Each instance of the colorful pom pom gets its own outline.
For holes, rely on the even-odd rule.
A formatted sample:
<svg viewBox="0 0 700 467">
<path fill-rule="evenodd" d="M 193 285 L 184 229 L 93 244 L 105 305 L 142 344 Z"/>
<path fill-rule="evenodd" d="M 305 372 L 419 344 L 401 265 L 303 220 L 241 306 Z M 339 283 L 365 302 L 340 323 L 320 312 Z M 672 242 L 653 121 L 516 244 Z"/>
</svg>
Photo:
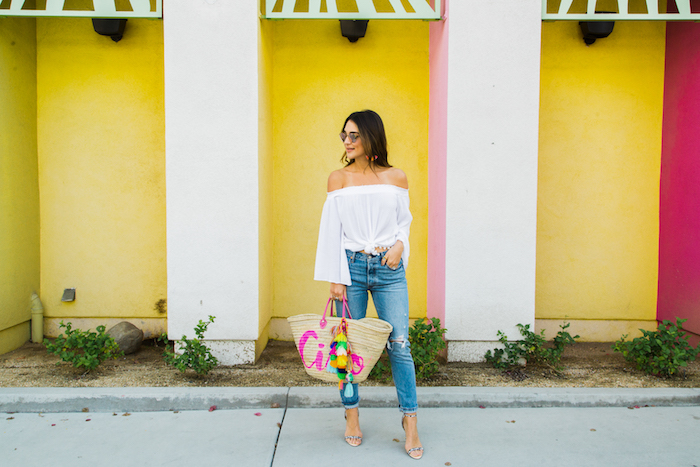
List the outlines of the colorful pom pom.
<svg viewBox="0 0 700 467">
<path fill-rule="evenodd" d="M 355 379 L 351 373 L 352 365 L 352 353 L 350 344 L 347 337 L 347 322 L 345 318 L 342 318 L 340 324 L 332 328 L 332 340 L 330 346 L 330 356 L 327 368 L 328 372 L 337 374 L 339 381 L 339 390 L 344 391 L 345 397 L 352 397 L 354 393 L 351 382 Z"/>
<path fill-rule="evenodd" d="M 329 364 L 327 366 L 326 371 L 333 374 L 337 373 L 337 368 L 333 367 L 330 361 Z"/>
</svg>

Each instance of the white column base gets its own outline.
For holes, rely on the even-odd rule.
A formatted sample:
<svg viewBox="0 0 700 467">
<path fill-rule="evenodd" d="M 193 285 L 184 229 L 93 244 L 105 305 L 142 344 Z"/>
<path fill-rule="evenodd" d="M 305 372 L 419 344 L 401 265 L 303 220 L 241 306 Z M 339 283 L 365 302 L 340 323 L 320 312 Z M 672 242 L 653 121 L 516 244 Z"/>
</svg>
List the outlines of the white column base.
<svg viewBox="0 0 700 467">
<path fill-rule="evenodd" d="M 458 362 L 477 363 L 484 362 L 485 360 L 484 356 L 488 350 L 492 350 L 495 348 L 503 348 L 503 345 L 498 341 L 447 341 L 447 358 L 448 362 Z"/>
<path fill-rule="evenodd" d="M 256 342 L 253 340 L 217 340 L 215 341 L 205 340 L 204 343 L 218 360 L 220 365 L 227 366 L 246 364 L 255 364 L 255 356 Z M 175 341 L 175 353 L 180 354 L 179 347 L 180 341 Z"/>
<path fill-rule="evenodd" d="M 220 364 L 225 366 L 244 364 L 254 364 L 256 359 L 256 342 L 253 340 L 218 340 L 216 341 L 208 341 L 206 344 L 211 350 L 215 357 L 219 360 Z"/>
</svg>

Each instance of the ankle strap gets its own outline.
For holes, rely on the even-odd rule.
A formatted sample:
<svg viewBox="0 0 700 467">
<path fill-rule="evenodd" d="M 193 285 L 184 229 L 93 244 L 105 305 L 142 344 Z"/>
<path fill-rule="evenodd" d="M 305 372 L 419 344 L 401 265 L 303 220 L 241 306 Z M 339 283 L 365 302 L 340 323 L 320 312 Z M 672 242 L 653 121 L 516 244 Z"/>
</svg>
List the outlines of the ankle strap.
<svg viewBox="0 0 700 467">
<path fill-rule="evenodd" d="M 403 416 L 405 418 L 413 418 L 417 417 L 417 413 L 409 414 L 404 413 Z"/>
</svg>

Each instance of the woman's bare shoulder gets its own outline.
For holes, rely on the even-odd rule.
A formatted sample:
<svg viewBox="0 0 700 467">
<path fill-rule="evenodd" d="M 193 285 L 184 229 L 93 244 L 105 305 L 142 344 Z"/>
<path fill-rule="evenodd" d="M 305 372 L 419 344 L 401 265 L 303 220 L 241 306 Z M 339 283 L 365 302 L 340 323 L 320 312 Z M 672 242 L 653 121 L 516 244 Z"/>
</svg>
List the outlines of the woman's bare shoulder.
<svg viewBox="0 0 700 467">
<path fill-rule="evenodd" d="M 343 169 L 339 169 L 332 172 L 329 176 L 327 186 L 327 191 L 329 192 L 337 190 L 343 188 L 345 180 L 345 174 Z"/>
<path fill-rule="evenodd" d="M 404 171 L 398 168 L 392 167 L 386 171 L 386 175 L 390 184 L 403 188 L 408 189 L 408 180 L 406 175 Z"/>
</svg>

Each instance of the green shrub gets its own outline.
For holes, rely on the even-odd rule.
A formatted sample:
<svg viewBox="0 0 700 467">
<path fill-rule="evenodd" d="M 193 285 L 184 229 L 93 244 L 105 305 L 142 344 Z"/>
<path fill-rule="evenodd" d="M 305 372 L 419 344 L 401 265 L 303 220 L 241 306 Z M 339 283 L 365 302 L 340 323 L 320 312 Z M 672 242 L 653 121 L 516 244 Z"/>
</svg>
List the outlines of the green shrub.
<svg viewBox="0 0 700 467">
<path fill-rule="evenodd" d="M 97 326 L 96 332 L 84 331 L 77 329 L 73 329 L 70 322 L 65 325 L 62 320 L 58 326 L 66 330 L 52 342 L 44 338 L 44 344 L 48 352 L 59 356 L 61 361 L 71 363 L 76 368 L 84 368 L 88 371 L 92 370 L 109 358 L 115 359 L 123 355 L 114 339 L 105 333 L 105 326 Z"/>
<path fill-rule="evenodd" d="M 516 324 L 523 338 L 518 341 L 509 342 L 507 337 L 501 330 L 497 331 L 498 339 L 504 347 L 487 351 L 485 355 L 486 361 L 492 364 L 495 368 L 504 370 L 517 365 L 524 361 L 526 365 L 538 365 L 547 367 L 557 372 L 561 371 L 559 364 L 565 345 L 573 344 L 578 335 L 572 337 L 566 330 L 571 323 L 565 323 L 552 341 L 549 346 L 544 336 L 544 329 L 539 334 L 530 330 L 530 325 Z"/>
<path fill-rule="evenodd" d="M 212 355 L 210 350 L 201 342 L 209 324 L 214 323 L 214 316 L 209 316 L 209 322 L 200 321 L 194 330 L 197 337 L 193 339 L 188 339 L 184 334 L 179 344 L 180 355 L 165 350 L 164 354 L 166 363 L 170 364 L 182 372 L 184 372 L 189 368 L 193 370 L 199 375 L 205 375 L 212 369 L 218 365 L 218 360 Z"/>
<path fill-rule="evenodd" d="M 169 342 L 168 336 L 166 332 L 162 332 L 159 336 L 153 338 L 154 345 L 157 346 L 162 345 L 166 348 Z"/>
<path fill-rule="evenodd" d="M 409 330 L 409 339 L 416 372 L 416 378 L 419 380 L 432 378 L 439 370 L 439 364 L 437 360 L 439 351 L 447 347 L 443 338 L 446 329 L 440 327 L 440 322 L 439 318 L 434 317 L 430 320 L 422 318 L 415 321 L 413 325 Z"/>
<path fill-rule="evenodd" d="M 636 364 L 637 369 L 656 376 L 669 377 L 677 374 L 680 369 L 686 367 L 689 362 L 694 360 L 700 351 L 700 347 L 694 349 L 688 342 L 688 338 L 682 330 L 682 324 L 688 320 L 676 318 L 676 324 L 664 319 L 658 326 L 656 331 L 640 330 L 644 335 L 629 341 L 624 340 L 629 336 L 625 335 L 613 345 L 613 350 L 622 354 L 626 360 Z"/>
<path fill-rule="evenodd" d="M 429 379 L 435 375 L 439 370 L 439 364 L 437 360 L 438 354 L 440 350 L 444 349 L 446 345 L 443 339 L 446 329 L 440 327 L 440 319 L 435 317 L 430 320 L 423 318 L 415 321 L 412 327 L 409 328 L 409 341 L 414 362 L 417 380 Z M 391 380 L 391 365 L 385 350 L 380 359 L 370 372 L 370 377 L 382 380 Z"/>
</svg>

